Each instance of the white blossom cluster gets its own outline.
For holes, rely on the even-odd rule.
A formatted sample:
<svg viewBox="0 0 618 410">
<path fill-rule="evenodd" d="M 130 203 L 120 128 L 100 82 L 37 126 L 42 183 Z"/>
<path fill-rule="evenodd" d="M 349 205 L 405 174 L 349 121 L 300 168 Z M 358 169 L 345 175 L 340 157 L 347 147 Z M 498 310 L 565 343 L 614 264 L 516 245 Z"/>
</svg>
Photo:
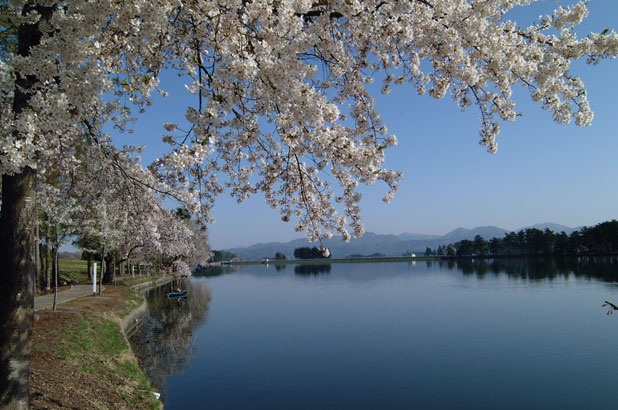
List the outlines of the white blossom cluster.
<svg viewBox="0 0 618 410">
<path fill-rule="evenodd" d="M 204 264 L 209 258 L 207 239 L 191 220 L 179 217 L 175 212 L 162 207 L 162 194 L 174 195 L 174 192 L 157 192 L 163 186 L 158 184 L 153 174 L 141 167 L 136 159 L 137 149 L 118 150 L 111 145 L 90 140 L 90 144 L 83 144 L 70 156 L 66 151 L 53 162 L 45 165 L 45 172 L 39 173 L 37 206 L 43 231 L 51 229 L 52 235 L 44 233 L 40 236 L 56 249 L 72 236 L 79 238 L 84 250 L 114 255 L 117 262 L 136 260 L 160 261 L 164 265 L 179 264 L 177 271 L 186 275 L 199 264 Z"/>
<path fill-rule="evenodd" d="M 11 1 L 15 25 L 36 25 L 42 33 L 40 44 L 0 65 L 1 96 L 8 101 L 24 79 L 34 79 L 25 91 L 30 96 L 28 108 L 16 114 L 3 105 L 0 146 L 0 167 L 3 173 L 18 172 L 24 166 L 40 168 L 63 152 L 72 152 L 84 144 L 84 135 L 92 135 L 92 123 L 109 123 L 126 130 L 136 110 L 148 109 L 150 94 L 157 89 L 159 72 L 165 67 L 191 76 L 186 90 L 193 95 L 196 103 L 185 112 L 190 129 L 182 131 L 176 119 L 166 119 L 164 139 L 171 151 L 140 175 L 151 188 L 174 195 L 208 222 L 215 197 L 226 189 L 240 201 L 261 190 L 269 205 L 280 210 L 283 221 L 296 220 L 296 228 L 315 240 L 339 232 L 346 239 L 362 235 L 358 185 L 383 181 L 388 188 L 383 200 L 392 200 L 402 173 L 382 168 L 387 149 L 398 141 L 386 131 L 368 88 L 374 80 L 378 80 L 385 95 L 396 84 L 411 83 L 418 93 L 441 99 L 448 94 L 462 110 L 475 105 L 480 111 L 481 144 L 494 153 L 501 121 L 515 121 L 517 114 L 512 88 L 523 85 L 556 122 L 588 125 L 593 117 L 582 81 L 570 73 L 570 62 L 584 57 L 591 63 L 618 55 L 618 35 L 611 30 L 578 38 L 574 29 L 588 13 L 584 2 L 561 8 L 526 28 L 508 19 L 508 11 L 534 0 L 217 0 L 184 1 L 178 0 L 65 0 L 54 5 L 50 18 L 45 18 L 23 0 Z"/>
</svg>

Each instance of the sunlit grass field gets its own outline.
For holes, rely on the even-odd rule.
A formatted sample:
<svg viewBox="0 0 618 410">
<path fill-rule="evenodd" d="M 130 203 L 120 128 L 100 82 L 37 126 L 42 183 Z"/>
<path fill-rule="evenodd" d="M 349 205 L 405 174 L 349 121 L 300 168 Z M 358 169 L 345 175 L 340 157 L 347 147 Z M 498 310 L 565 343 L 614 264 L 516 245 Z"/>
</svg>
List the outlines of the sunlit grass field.
<svg viewBox="0 0 618 410">
<path fill-rule="evenodd" d="M 78 282 L 81 281 L 85 281 L 88 279 L 87 272 L 87 261 L 83 260 L 63 259 L 58 260 L 59 265 L 60 279 L 69 282 L 74 281 Z"/>
<path fill-rule="evenodd" d="M 87 261 L 74 259 L 59 259 L 59 269 L 60 273 L 59 277 L 61 282 L 65 282 L 69 283 L 74 282 L 83 282 L 88 281 Z M 160 277 L 160 275 L 155 275 L 147 274 L 134 277 L 126 276 L 122 278 L 123 282 L 126 286 L 133 286 L 141 283 L 150 282 Z"/>
</svg>

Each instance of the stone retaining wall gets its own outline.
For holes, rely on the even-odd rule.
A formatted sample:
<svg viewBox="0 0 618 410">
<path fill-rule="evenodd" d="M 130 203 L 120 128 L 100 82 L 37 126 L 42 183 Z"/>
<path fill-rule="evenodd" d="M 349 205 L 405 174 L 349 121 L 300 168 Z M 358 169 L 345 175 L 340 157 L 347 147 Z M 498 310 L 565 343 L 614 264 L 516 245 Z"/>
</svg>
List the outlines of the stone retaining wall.
<svg viewBox="0 0 618 410">
<path fill-rule="evenodd" d="M 147 303 L 144 299 L 142 304 L 127 315 L 122 319 L 120 325 L 123 332 L 128 339 L 132 334 L 140 325 L 147 313 Z M 167 275 L 167 276 L 151 281 L 142 283 L 131 287 L 132 290 L 138 291 L 142 294 L 149 289 L 159 287 L 178 279 L 178 277 L 174 275 Z"/>
</svg>

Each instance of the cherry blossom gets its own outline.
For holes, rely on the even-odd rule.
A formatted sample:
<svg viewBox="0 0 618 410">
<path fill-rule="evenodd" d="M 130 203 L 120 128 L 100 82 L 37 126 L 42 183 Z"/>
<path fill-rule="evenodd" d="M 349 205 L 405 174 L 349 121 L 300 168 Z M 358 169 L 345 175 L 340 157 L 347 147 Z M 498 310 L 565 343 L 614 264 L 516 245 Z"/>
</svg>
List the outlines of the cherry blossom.
<svg viewBox="0 0 618 410">
<path fill-rule="evenodd" d="M 509 10 L 532 1 L 423 1 L 397 2 L 371 1 L 266 1 L 188 2 L 135 0 L 126 2 L 104 1 L 100 2 L 68 1 L 52 10 L 50 19 L 41 22 L 36 7 L 24 14 L 25 1 L 11 2 L 15 24 L 41 24 L 44 33 L 40 44 L 26 56 L 15 56 L 2 66 L 2 83 L 8 97 L 16 80 L 30 76 L 37 79 L 31 90 L 28 109 L 3 124 L 0 162 L 2 173 L 16 173 L 25 165 L 33 166 L 80 142 L 90 119 L 113 123 L 119 130 L 129 130 L 134 113 L 148 108 L 152 91 L 167 92 L 158 88 L 158 74 L 166 68 L 188 76 L 187 91 L 195 96 L 195 105 L 187 109 L 185 119 L 191 127 L 183 132 L 173 117 L 163 124 L 171 151 L 151 166 L 160 180 L 207 223 L 212 221 L 211 209 L 217 195 L 227 190 L 240 201 L 261 190 L 270 206 L 280 210 L 283 221 L 296 220 L 296 227 L 314 240 L 333 230 L 349 239 L 348 226 L 356 237 L 362 234 L 359 184 L 386 183 L 385 202 L 394 199 L 402 173 L 381 168 L 388 148 L 397 144 L 382 122 L 367 85 L 381 80 L 384 94 L 397 84 L 412 83 L 418 92 L 440 99 L 448 95 L 463 109 L 474 106 L 481 112 L 480 143 L 495 153 L 501 121 L 515 121 L 518 107 L 511 94 L 516 85 L 528 88 L 533 99 L 550 112 L 554 121 L 588 126 L 593 118 L 582 81 L 570 73 L 570 61 L 584 57 L 592 63 L 618 54 L 618 36 L 612 31 L 577 38 L 574 29 L 588 14 L 585 2 L 563 7 L 526 28 L 509 19 Z"/>
</svg>

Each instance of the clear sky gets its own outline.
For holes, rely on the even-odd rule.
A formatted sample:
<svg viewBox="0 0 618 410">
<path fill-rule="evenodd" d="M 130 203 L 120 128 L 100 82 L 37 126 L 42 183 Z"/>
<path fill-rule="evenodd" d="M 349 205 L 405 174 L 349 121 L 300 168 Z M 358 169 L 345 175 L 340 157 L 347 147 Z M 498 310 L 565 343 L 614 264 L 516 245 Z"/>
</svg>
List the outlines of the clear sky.
<svg viewBox="0 0 618 410">
<path fill-rule="evenodd" d="M 456 228 L 492 225 L 507 229 L 515 229 L 543 222 L 553 222 L 573 227 L 588 226 L 618 218 L 618 60 L 606 60 L 596 67 L 577 62 L 572 72 L 585 80 L 595 117 L 592 126 L 558 125 L 551 120 L 551 115 L 532 102 L 524 90 L 517 90 L 518 111 L 524 114 L 515 123 L 503 123 L 497 154 L 489 154 L 479 144 L 479 111 L 473 107 L 462 113 L 447 95 L 443 100 L 418 95 L 410 88 L 394 86 L 389 96 L 376 95 L 383 119 L 390 132 L 398 137 L 399 145 L 387 151 L 386 167 L 402 171 L 405 176 L 392 203 L 381 202 L 387 186 L 380 184 L 363 189 L 362 209 L 366 231 L 395 234 L 405 233 L 444 234 Z M 214 209 L 215 223 L 208 228 L 211 246 L 216 249 L 274 241 L 286 241 L 304 236 L 294 230 L 294 221 L 287 223 L 281 221 L 278 211 L 269 208 L 260 194 L 241 204 L 223 193 Z M 169 89 L 170 96 L 162 103 L 157 98 L 152 108 L 136 125 L 134 136 L 121 137 L 122 143 L 147 144 L 144 160 L 149 160 L 162 153 L 166 146 L 160 142 L 163 122 L 179 121 L 183 116 L 187 101 L 180 97 L 185 91 Z M 589 0 L 590 14 L 577 33 L 600 32 L 609 27 L 618 30 L 618 2 L 611 0 Z M 574 4 L 574 1 L 545 1 L 521 15 L 533 19 L 560 5 Z"/>
</svg>

